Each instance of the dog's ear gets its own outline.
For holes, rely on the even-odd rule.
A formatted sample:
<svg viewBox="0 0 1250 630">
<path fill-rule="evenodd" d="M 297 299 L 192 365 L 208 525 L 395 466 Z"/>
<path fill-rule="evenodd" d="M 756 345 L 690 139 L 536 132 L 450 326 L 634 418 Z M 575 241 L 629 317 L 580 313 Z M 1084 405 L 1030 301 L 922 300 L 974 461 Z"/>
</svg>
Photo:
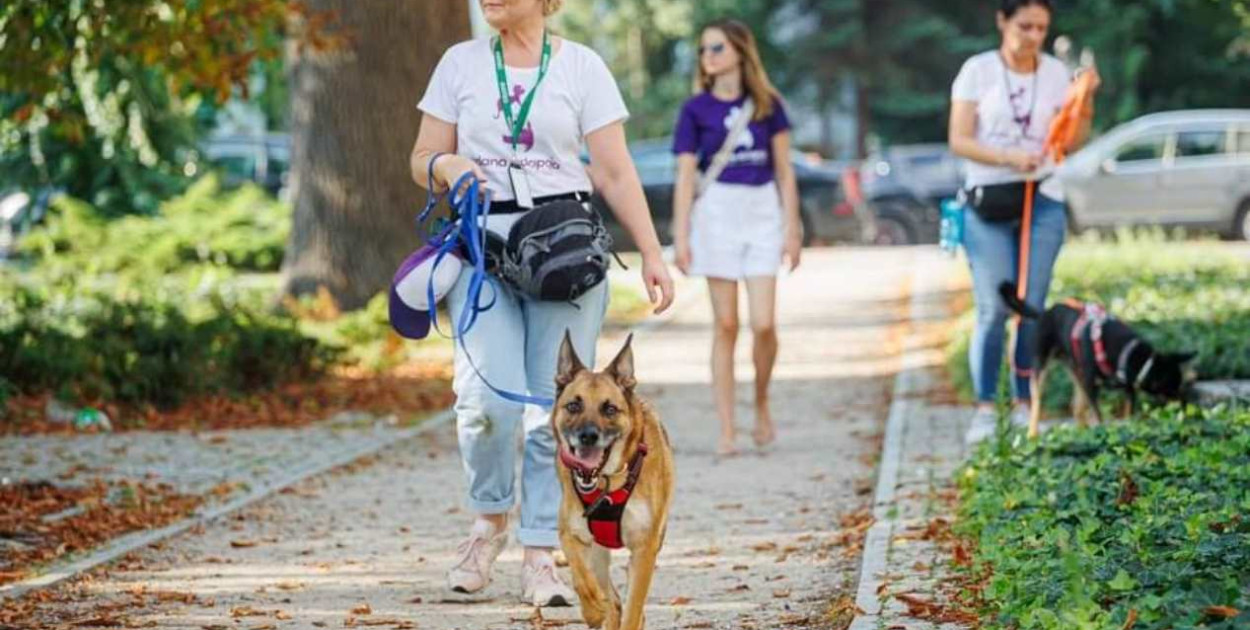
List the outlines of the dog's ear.
<svg viewBox="0 0 1250 630">
<path fill-rule="evenodd" d="M 587 369 L 577 355 L 572 343 L 569 331 L 566 329 L 564 337 L 560 347 L 555 381 L 558 388 L 562 388 L 571 383 L 578 373 Z"/>
<path fill-rule="evenodd" d="M 613 377 L 620 387 L 626 390 L 632 390 L 636 384 L 634 373 L 634 363 L 632 349 L 632 334 L 630 334 L 621 350 L 608 367 L 606 372 Z"/>
</svg>

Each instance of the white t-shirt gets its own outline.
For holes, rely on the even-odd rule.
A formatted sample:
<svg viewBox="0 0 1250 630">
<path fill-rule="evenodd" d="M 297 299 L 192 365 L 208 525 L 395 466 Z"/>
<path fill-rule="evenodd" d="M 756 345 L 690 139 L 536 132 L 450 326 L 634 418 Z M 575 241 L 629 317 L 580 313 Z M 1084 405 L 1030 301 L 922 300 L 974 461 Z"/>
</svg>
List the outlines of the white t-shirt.
<svg viewBox="0 0 1250 630">
<path fill-rule="evenodd" d="M 1071 73 L 1062 62 L 1050 55 L 1041 54 L 1037 75 L 1016 73 L 1007 68 L 998 49 L 974 55 L 965 62 L 952 85 L 952 101 L 975 101 L 977 114 L 976 139 L 984 146 L 1007 149 L 1019 149 L 1033 153 L 1041 153 L 1052 121 L 1063 105 L 1071 79 Z M 966 184 L 968 187 L 1024 180 L 1024 175 L 1010 167 L 990 165 L 968 160 L 966 164 Z M 1041 192 L 1055 198 L 1061 198 L 1062 194 L 1053 178 L 1043 181 Z"/>
<path fill-rule="evenodd" d="M 580 155 L 585 135 L 629 116 L 614 78 L 599 55 L 585 46 L 563 38 L 554 49 L 547 73 L 539 87 L 516 151 L 516 159 L 525 167 L 533 197 L 539 197 L 591 190 L 591 183 Z M 481 167 L 496 200 L 515 199 L 506 168 L 513 157 L 511 134 L 501 108 L 491 38 L 466 41 L 451 47 L 441 59 L 418 106 L 422 112 L 457 126 L 457 153 L 473 160 Z M 513 116 L 519 115 L 520 105 L 538 76 L 538 68 L 505 68 L 514 101 Z"/>
</svg>

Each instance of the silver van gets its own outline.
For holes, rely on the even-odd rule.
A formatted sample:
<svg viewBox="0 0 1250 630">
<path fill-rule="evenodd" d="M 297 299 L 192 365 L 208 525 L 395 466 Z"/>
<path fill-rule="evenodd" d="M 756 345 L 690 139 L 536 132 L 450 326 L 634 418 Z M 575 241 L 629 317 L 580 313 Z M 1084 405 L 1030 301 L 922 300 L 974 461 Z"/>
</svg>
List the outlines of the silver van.
<svg viewBox="0 0 1250 630">
<path fill-rule="evenodd" d="M 1211 229 L 1229 237 L 1250 240 L 1250 109 L 1172 111 L 1147 115 L 1119 126 L 1072 155 L 1055 173 L 1063 184 L 1075 229 L 1143 225 Z"/>
</svg>

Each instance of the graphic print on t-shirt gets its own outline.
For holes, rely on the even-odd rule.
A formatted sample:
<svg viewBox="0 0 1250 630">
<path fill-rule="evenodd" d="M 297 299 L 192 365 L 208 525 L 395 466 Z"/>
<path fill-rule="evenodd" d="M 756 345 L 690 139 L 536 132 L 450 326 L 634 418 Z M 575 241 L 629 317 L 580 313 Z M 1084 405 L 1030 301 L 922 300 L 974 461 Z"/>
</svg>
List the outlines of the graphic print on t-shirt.
<svg viewBox="0 0 1250 630">
<path fill-rule="evenodd" d="M 755 144 L 755 140 L 753 132 L 748 127 L 744 127 L 736 140 L 734 151 L 754 149 Z M 734 106 L 723 120 L 727 134 L 732 130 L 743 110 L 742 106 Z"/>
<path fill-rule="evenodd" d="M 526 153 L 531 151 L 535 144 L 535 139 L 532 122 L 527 122 L 517 141 L 518 148 L 524 145 Z M 512 103 L 519 109 L 524 100 L 525 95 L 527 91 L 523 85 L 518 84 L 514 84 L 510 96 L 510 107 Z M 503 116 L 503 109 L 504 105 L 500 99 L 496 99 L 497 104 L 495 118 L 497 120 Z M 510 148 L 513 143 L 513 139 L 510 133 L 507 133 L 502 136 L 502 141 Z"/>
</svg>

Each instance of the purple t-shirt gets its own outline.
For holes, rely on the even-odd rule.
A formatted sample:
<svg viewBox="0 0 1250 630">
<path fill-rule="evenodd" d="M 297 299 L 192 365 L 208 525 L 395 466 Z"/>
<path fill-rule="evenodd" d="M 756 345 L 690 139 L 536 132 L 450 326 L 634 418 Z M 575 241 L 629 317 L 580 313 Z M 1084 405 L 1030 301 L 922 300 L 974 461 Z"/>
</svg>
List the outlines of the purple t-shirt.
<svg viewBox="0 0 1250 630">
<path fill-rule="evenodd" d="M 722 101 L 705 92 L 688 99 L 681 109 L 674 133 L 673 150 L 674 154 L 691 153 L 698 155 L 700 171 L 705 172 L 715 154 L 719 151 L 745 100 L 745 96 L 733 102 Z M 718 178 L 718 182 L 754 185 L 767 184 L 774 179 L 773 161 L 771 140 L 774 135 L 790 128 L 790 124 L 780 99 L 774 99 L 773 113 L 765 119 L 751 122 L 737 140 L 727 166 Z"/>
</svg>

